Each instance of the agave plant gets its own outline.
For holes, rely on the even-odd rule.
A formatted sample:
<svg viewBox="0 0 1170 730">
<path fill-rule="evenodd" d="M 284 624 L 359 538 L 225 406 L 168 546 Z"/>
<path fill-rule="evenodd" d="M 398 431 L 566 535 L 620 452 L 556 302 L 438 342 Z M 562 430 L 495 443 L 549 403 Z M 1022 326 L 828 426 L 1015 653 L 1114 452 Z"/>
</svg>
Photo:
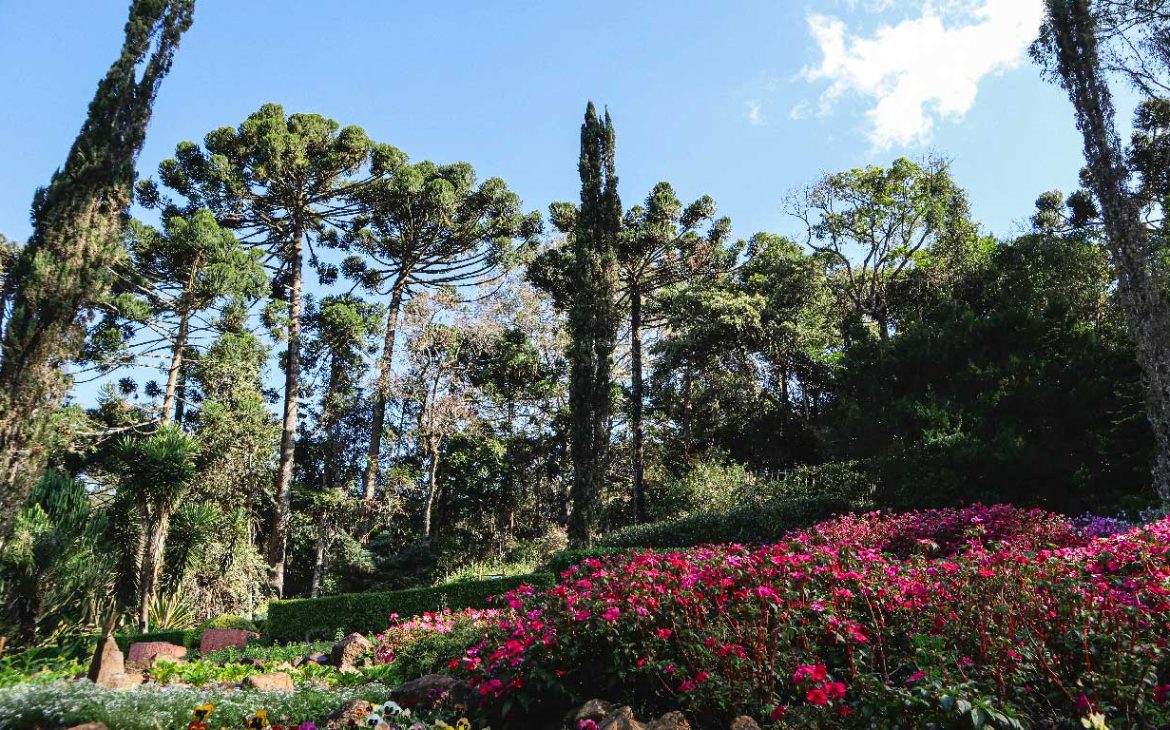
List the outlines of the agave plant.
<svg viewBox="0 0 1170 730">
<path fill-rule="evenodd" d="M 196 622 L 196 611 L 195 607 L 182 590 L 175 590 L 165 596 L 157 595 L 152 599 L 149 608 L 149 616 L 150 626 L 157 630 L 188 628 L 194 626 Z"/>
</svg>

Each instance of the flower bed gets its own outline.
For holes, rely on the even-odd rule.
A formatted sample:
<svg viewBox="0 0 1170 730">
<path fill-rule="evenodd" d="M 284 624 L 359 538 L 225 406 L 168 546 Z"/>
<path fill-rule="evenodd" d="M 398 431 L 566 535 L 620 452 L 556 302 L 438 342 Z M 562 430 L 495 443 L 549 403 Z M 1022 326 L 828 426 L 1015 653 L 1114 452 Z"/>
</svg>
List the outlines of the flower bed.
<svg viewBox="0 0 1170 730">
<path fill-rule="evenodd" d="M 1037 510 L 978 506 L 966 509 L 842 517 L 790 535 L 785 542 L 753 549 L 731 545 L 590 559 L 564 573 L 558 586 L 543 592 L 524 586 L 504 596 L 510 611 L 499 618 L 487 637 L 450 665 L 475 684 L 489 714 L 537 714 L 597 695 L 658 711 L 680 706 L 697 720 L 718 726 L 741 712 L 782 727 L 959 725 L 1021 727 L 1045 723 L 1159 727 L 1168 726 L 1170 611 L 1170 519 L 1108 537 L 1096 537 L 1071 520 Z"/>
</svg>

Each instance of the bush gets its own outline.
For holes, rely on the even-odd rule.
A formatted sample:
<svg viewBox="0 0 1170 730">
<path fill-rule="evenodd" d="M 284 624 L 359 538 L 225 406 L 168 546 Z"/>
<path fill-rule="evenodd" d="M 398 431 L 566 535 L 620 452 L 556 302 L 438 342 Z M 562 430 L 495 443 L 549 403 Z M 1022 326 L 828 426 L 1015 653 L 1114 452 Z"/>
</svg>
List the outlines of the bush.
<svg viewBox="0 0 1170 730">
<path fill-rule="evenodd" d="M 274 600 L 269 606 L 267 622 L 269 638 L 276 642 L 287 642 L 318 638 L 331 638 L 338 632 L 376 633 L 384 630 L 391 614 L 408 617 L 449 608 L 453 609 L 486 607 L 489 598 L 526 583 L 539 587 L 548 587 L 554 583 L 554 576 L 547 574 L 531 574 L 494 580 L 471 581 L 398 591 L 344 594 L 313 599 Z"/>
<path fill-rule="evenodd" d="M 245 617 L 227 614 L 223 614 L 201 624 L 197 629 L 201 632 L 210 629 L 237 629 L 260 633 L 259 629 L 253 621 Z"/>
<path fill-rule="evenodd" d="M 461 658 L 471 645 L 482 639 L 484 630 L 498 621 L 500 611 L 493 609 L 466 609 L 456 612 L 446 609 L 441 612 L 430 613 L 405 619 L 394 618 L 385 632 L 377 637 L 375 656 L 379 663 L 392 666 L 394 676 L 403 681 L 447 670 L 450 662 Z"/>
<path fill-rule="evenodd" d="M 125 633 L 116 635 L 115 639 L 119 647 L 123 652 L 127 652 L 131 644 L 141 642 L 166 642 L 190 648 L 198 648 L 202 634 L 202 629 L 180 629 L 176 630 L 166 630 L 142 633 Z"/>
<path fill-rule="evenodd" d="M 628 551 L 628 548 L 622 547 L 601 546 L 585 549 L 568 549 L 557 552 L 549 556 L 543 567 L 549 572 L 557 576 L 561 575 L 564 571 L 588 558 L 597 558 L 612 555 L 620 555 Z"/>
<path fill-rule="evenodd" d="M 867 505 L 837 496 L 795 498 L 757 505 L 746 505 L 729 510 L 701 513 L 669 521 L 625 527 L 602 537 L 600 545 L 612 548 L 649 548 L 688 547 L 702 544 L 733 543 L 755 544 L 781 540 L 788 531 L 808 526 L 837 514 L 865 509 Z"/>
<path fill-rule="evenodd" d="M 665 554 L 650 552 L 585 560 L 544 594 L 513 593 L 506 598 L 510 608 L 457 665 L 484 700 L 482 709 L 496 721 L 507 707 L 524 707 L 531 727 L 585 699 L 597 697 L 637 706 L 646 714 L 679 708 L 700 727 L 726 727 L 730 719 L 744 713 L 763 723 L 812 728 L 959 727 L 1170 727 L 1170 519 L 1108 537 L 1094 537 L 1067 517 L 1037 510 L 976 506 L 963 509 L 843 516 L 765 546 L 713 545 Z"/>
</svg>

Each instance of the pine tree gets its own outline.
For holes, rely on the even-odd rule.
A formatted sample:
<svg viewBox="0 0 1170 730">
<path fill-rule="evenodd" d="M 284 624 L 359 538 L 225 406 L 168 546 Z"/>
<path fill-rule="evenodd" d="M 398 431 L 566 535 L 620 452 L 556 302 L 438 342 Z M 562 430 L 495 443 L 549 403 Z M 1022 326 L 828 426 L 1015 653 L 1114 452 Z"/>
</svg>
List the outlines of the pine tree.
<svg viewBox="0 0 1170 730">
<path fill-rule="evenodd" d="M 118 235 L 132 197 L 136 158 L 143 145 L 156 94 L 169 69 L 181 37 L 192 23 L 194 0 L 135 0 L 131 6 L 121 53 L 98 86 L 86 120 L 62 168 L 55 173 L 48 187 L 38 191 L 33 204 L 33 233 L 11 275 L 12 303 L 4 336 L 0 382 L 0 510 L 6 516 L 0 519 L 6 527 L 18 510 L 42 465 L 36 438 L 47 414 L 60 402 L 69 385 L 63 368 L 83 347 L 84 332 L 78 315 L 103 296 L 110 286 L 112 266 L 125 254 Z"/>
<path fill-rule="evenodd" d="M 614 132 L 608 110 L 601 120 L 590 101 L 581 130 L 581 154 L 579 164 L 581 183 L 581 202 L 572 241 L 573 261 L 571 300 L 569 310 L 570 408 L 572 421 L 570 438 L 574 471 L 570 494 L 571 508 L 569 527 L 570 545 L 587 548 L 591 543 L 598 498 L 607 467 L 611 405 L 611 373 L 618 323 L 618 313 L 615 301 L 616 253 L 622 214 L 614 162 Z"/>
<path fill-rule="evenodd" d="M 1117 273 L 1119 297 L 1147 385 L 1147 413 L 1156 441 L 1152 484 L 1164 503 L 1170 504 L 1170 301 L 1167 297 L 1167 276 L 1160 266 L 1150 264 L 1158 257 L 1143 218 L 1142 203 L 1130 186 L 1131 175 L 1114 122 L 1114 105 L 1099 55 L 1097 18 L 1090 0 L 1047 0 L 1047 21 L 1032 53 L 1041 61 L 1050 63 L 1054 76 L 1066 90 L 1074 108 L 1077 127 L 1082 132 L 1087 182 L 1099 204 L 1104 230 Z"/>
</svg>

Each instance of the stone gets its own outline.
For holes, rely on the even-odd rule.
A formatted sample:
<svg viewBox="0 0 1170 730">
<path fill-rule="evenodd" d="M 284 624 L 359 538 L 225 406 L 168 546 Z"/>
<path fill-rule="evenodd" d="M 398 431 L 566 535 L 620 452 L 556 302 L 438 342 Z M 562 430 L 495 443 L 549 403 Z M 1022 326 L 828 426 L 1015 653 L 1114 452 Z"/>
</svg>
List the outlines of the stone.
<svg viewBox="0 0 1170 730">
<path fill-rule="evenodd" d="M 167 642 L 135 642 L 129 648 L 127 662 L 138 666 L 151 667 L 159 659 L 175 662 L 182 661 L 186 655 L 187 651 L 185 647 Z"/>
<path fill-rule="evenodd" d="M 604 721 L 599 723 L 599 730 L 647 730 L 647 726 L 636 719 L 632 709 L 626 705 L 615 710 L 605 717 Z"/>
<path fill-rule="evenodd" d="M 459 693 L 457 688 L 465 683 L 447 675 L 439 674 L 428 674 L 406 683 L 390 691 L 390 699 L 397 703 L 404 708 L 411 708 L 423 710 L 431 710 L 446 703 L 448 698 Z"/>
<path fill-rule="evenodd" d="M 761 730 L 760 726 L 752 717 L 744 715 L 746 716 L 740 716 L 734 719 L 730 727 L 730 730 Z"/>
<path fill-rule="evenodd" d="M 570 711 L 566 718 L 566 725 L 574 730 L 578 727 L 581 722 L 588 720 L 599 723 L 614 710 L 614 704 L 598 699 L 592 699 L 579 707 Z"/>
<path fill-rule="evenodd" d="M 245 648 L 249 638 L 259 637 L 259 633 L 240 629 L 207 629 L 202 633 L 200 644 L 200 653 L 204 654 L 226 648 Z"/>
<path fill-rule="evenodd" d="M 372 706 L 368 701 L 359 699 L 347 702 L 326 717 L 326 730 L 346 730 L 351 727 L 365 725 L 364 719 L 372 712 Z"/>
<path fill-rule="evenodd" d="M 259 666 L 263 663 L 260 660 L 253 657 L 243 657 L 234 663 L 245 666 Z"/>
<path fill-rule="evenodd" d="M 329 655 L 325 653 L 318 653 L 320 654 L 310 655 L 309 660 L 321 665 L 328 665 L 330 661 Z"/>
<path fill-rule="evenodd" d="M 330 655 L 330 663 L 342 672 L 357 672 L 358 661 L 363 659 L 365 655 L 373 650 L 373 644 L 360 633 L 351 633 L 333 646 Z"/>
<path fill-rule="evenodd" d="M 96 673 L 91 670 L 90 678 L 97 684 L 101 686 L 108 686 L 111 677 L 125 673 L 125 665 L 124 656 L 113 636 L 108 636 L 105 641 L 97 658 Z"/>
<path fill-rule="evenodd" d="M 89 722 L 67 728 L 67 730 L 109 730 L 107 724 L 100 722 Z"/>
<path fill-rule="evenodd" d="M 144 674 L 136 672 L 123 672 L 110 675 L 105 678 L 105 682 L 101 686 L 112 690 L 121 691 L 132 689 L 142 684 L 145 680 Z"/>
<path fill-rule="evenodd" d="M 683 713 L 678 711 L 674 711 L 663 715 L 649 724 L 648 730 L 691 730 L 691 726 Z"/>
<path fill-rule="evenodd" d="M 263 691 L 294 691 L 295 687 L 292 678 L 287 673 L 281 672 L 271 672 L 271 673 L 251 675 L 245 678 L 242 685 L 247 688 Z"/>
</svg>

